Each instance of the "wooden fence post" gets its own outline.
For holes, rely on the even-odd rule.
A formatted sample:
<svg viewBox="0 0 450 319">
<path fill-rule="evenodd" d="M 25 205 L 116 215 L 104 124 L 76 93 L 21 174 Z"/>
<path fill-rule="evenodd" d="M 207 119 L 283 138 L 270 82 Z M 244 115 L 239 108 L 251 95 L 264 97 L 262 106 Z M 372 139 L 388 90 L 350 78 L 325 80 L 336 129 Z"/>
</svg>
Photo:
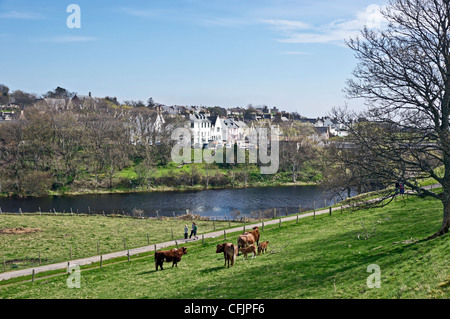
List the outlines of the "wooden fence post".
<svg viewBox="0 0 450 319">
<path fill-rule="evenodd" d="M 149 233 L 147 233 L 147 240 L 148 246 L 150 244 L 149 237 Z"/>
<path fill-rule="evenodd" d="M 299 214 L 297 214 L 296 223 L 300 222 L 299 221 Z"/>
<path fill-rule="evenodd" d="M 281 227 L 281 217 L 279 220 L 279 227 Z"/>
<path fill-rule="evenodd" d="M 202 246 L 204 243 L 204 235 L 202 233 Z"/>
<path fill-rule="evenodd" d="M 313 201 L 313 205 L 314 217 L 314 221 L 315 219 L 315 201 Z"/>
<path fill-rule="evenodd" d="M 102 254 L 100 257 L 100 268 L 102 268 L 103 260 Z"/>
<path fill-rule="evenodd" d="M 329 214 L 331 217 L 332 213 L 332 209 L 330 205 L 329 210 Z"/>
<path fill-rule="evenodd" d="M 32 282 L 36 281 L 35 280 L 35 269 L 32 269 Z"/>
<path fill-rule="evenodd" d="M 128 250 L 127 252 L 128 262 L 130 262 L 130 251 Z"/>
<path fill-rule="evenodd" d="M 262 221 L 262 231 L 264 231 L 264 221 Z"/>
<path fill-rule="evenodd" d="M 226 237 L 226 230 L 224 230 L 224 240 L 228 239 Z"/>
</svg>

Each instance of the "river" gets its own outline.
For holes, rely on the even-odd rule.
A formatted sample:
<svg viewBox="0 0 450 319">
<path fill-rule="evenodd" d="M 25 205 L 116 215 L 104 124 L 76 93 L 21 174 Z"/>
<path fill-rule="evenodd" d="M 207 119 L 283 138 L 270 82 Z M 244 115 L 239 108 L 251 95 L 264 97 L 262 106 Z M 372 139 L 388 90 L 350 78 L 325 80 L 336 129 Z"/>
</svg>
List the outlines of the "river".
<svg viewBox="0 0 450 319">
<path fill-rule="evenodd" d="M 218 219 L 236 217 L 236 211 L 240 212 L 239 217 L 246 216 L 270 209 L 276 208 L 277 216 L 299 212 L 299 207 L 303 210 L 312 209 L 314 204 L 316 208 L 321 208 L 328 204 L 334 204 L 335 196 L 319 186 L 283 186 L 279 187 L 268 187 L 190 191 L 176 191 L 120 194 L 96 194 L 69 196 L 56 196 L 40 198 L 0 198 L 0 207 L 2 211 L 15 213 L 24 212 L 47 212 L 51 211 L 71 213 L 88 213 L 123 214 L 132 215 L 134 210 L 142 210 L 144 215 L 148 217 L 181 215 L 187 212 Z M 337 196 L 336 201 L 341 200 Z"/>
</svg>

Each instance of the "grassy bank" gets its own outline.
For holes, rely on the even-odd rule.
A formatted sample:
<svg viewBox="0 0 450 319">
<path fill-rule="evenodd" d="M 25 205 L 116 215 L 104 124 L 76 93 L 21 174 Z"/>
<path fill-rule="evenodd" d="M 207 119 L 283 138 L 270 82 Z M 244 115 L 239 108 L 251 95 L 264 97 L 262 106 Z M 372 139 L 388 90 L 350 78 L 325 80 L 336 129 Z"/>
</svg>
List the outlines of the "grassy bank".
<svg viewBox="0 0 450 319">
<path fill-rule="evenodd" d="M 69 195 L 94 194 L 127 193 L 165 191 L 176 191 L 237 188 L 305 185 L 316 185 L 320 183 L 322 177 L 319 172 L 311 168 L 305 168 L 299 172 L 297 182 L 292 182 L 292 173 L 280 171 L 269 175 L 260 173 L 260 168 L 255 165 L 247 166 L 239 165 L 235 167 L 221 167 L 216 164 L 206 165 L 196 163 L 181 165 L 171 162 L 165 165 L 155 166 L 150 176 L 144 176 L 139 165 L 135 164 L 115 172 L 112 178 L 108 177 L 106 173 L 94 175 L 85 171 L 80 172 L 76 179 L 67 177 L 67 181 L 56 184 L 50 189 L 40 189 L 33 192 L 1 192 L 0 197 L 9 197 L 13 196 L 26 197 L 34 197 Z"/>
<path fill-rule="evenodd" d="M 232 269 L 223 268 L 223 256 L 215 253 L 215 244 L 223 242 L 223 238 L 212 239 L 205 242 L 187 244 L 188 254 L 184 256 L 178 268 L 172 269 L 168 263 L 164 271 L 155 272 L 152 254 L 128 263 L 122 262 L 102 268 L 82 271 L 81 289 L 68 289 L 66 283 L 67 276 L 59 276 L 34 282 L 0 286 L 0 297 L 5 298 L 213 298 L 437 298 L 448 298 L 450 294 L 450 273 L 449 262 L 450 236 L 446 236 L 428 241 L 421 241 L 440 227 L 441 220 L 441 203 L 432 199 L 411 198 L 404 201 L 395 202 L 386 207 L 354 212 L 335 213 L 331 216 L 325 215 L 284 224 L 264 228 L 261 240 L 270 240 L 269 253 L 250 260 L 243 261 L 241 256 Z M 372 264 L 380 265 L 381 272 L 381 288 L 369 289 L 366 283 L 368 275 L 367 267 Z M 227 235 L 229 241 L 235 242 L 238 233 Z"/>
</svg>

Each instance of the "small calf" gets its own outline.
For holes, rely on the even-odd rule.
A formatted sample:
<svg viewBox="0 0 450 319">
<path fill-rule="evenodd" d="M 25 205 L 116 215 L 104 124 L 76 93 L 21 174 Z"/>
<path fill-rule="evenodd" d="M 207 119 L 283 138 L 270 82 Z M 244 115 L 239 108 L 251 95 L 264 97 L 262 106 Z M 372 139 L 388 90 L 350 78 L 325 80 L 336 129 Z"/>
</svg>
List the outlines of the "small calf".
<svg viewBox="0 0 450 319">
<path fill-rule="evenodd" d="M 252 245 L 238 249 L 244 254 L 244 260 L 247 259 L 247 255 L 250 253 L 254 254 L 253 255 L 252 258 L 256 257 L 257 250 L 255 245 Z"/>
<path fill-rule="evenodd" d="M 266 253 L 268 248 L 268 245 L 269 241 L 265 241 L 258 244 L 258 254 L 259 256 L 261 252 L 264 253 Z"/>
</svg>

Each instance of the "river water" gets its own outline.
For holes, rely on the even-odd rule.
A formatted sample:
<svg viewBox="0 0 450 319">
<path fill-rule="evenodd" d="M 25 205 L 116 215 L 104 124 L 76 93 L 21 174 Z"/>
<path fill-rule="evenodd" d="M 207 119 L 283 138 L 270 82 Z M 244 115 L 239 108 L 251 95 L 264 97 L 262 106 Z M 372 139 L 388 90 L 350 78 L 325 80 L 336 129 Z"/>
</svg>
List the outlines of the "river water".
<svg viewBox="0 0 450 319">
<path fill-rule="evenodd" d="M 144 215 L 148 217 L 181 215 L 187 212 L 218 219 L 236 217 L 236 211 L 240 212 L 240 217 L 247 216 L 275 208 L 277 216 L 299 212 L 299 208 L 305 210 L 322 207 L 334 203 L 335 197 L 337 202 L 343 199 L 317 186 L 283 186 L 279 187 L 267 187 L 236 189 L 204 190 L 200 191 L 177 191 L 119 194 L 97 194 L 70 196 L 57 196 L 41 198 L 0 198 L 0 207 L 2 211 L 15 213 L 24 212 L 47 212 L 51 211 L 71 213 L 88 213 L 123 214 L 132 215 L 134 210 L 142 210 Z"/>
</svg>

